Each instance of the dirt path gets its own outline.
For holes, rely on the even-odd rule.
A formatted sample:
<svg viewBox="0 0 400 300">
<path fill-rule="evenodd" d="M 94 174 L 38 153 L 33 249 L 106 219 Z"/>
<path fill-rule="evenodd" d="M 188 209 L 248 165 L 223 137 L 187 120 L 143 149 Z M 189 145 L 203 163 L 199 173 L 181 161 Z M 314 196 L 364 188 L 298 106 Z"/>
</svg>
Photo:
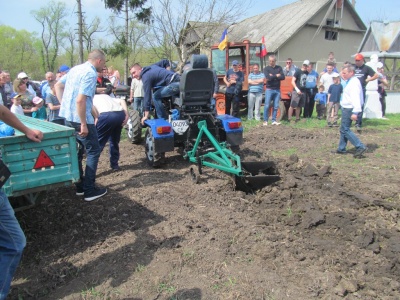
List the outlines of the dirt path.
<svg viewBox="0 0 400 300">
<path fill-rule="evenodd" d="M 46 194 L 41 206 L 16 214 L 28 238 L 28 244 L 14 281 L 11 299 L 71 299 L 294 299 L 400 299 L 400 213 L 399 178 L 400 162 L 399 151 L 400 131 L 395 129 L 384 132 L 367 129 L 361 137 L 370 149 L 364 159 L 355 159 L 350 155 L 334 155 L 329 152 L 337 146 L 339 129 L 326 129 L 304 130 L 289 126 L 259 127 L 245 133 L 245 143 L 241 148 L 240 154 L 243 160 L 274 161 L 283 180 L 252 195 L 232 190 L 231 178 L 220 172 L 207 169 L 199 185 L 192 184 L 188 176 L 189 165 L 177 152 L 167 155 L 167 165 L 160 169 L 149 169 L 145 163 L 143 146 L 122 142 L 121 172 L 109 172 L 107 153 L 103 153 L 99 168 L 98 183 L 109 188 L 109 195 L 92 203 L 86 203 L 74 194 L 74 189 L 65 188 Z"/>
</svg>

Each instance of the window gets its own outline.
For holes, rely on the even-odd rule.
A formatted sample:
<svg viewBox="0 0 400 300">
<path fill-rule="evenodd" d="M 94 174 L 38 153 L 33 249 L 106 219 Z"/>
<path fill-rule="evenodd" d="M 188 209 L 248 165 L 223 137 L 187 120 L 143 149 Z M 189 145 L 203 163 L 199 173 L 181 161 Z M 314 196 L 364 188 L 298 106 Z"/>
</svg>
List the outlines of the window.
<svg viewBox="0 0 400 300">
<path fill-rule="evenodd" d="M 325 39 L 328 40 L 336 41 L 338 38 L 338 33 L 337 31 L 329 30 L 325 30 Z"/>
<path fill-rule="evenodd" d="M 340 20 L 328 19 L 326 21 L 326 26 L 331 27 L 339 27 L 340 24 L 339 21 Z"/>
</svg>

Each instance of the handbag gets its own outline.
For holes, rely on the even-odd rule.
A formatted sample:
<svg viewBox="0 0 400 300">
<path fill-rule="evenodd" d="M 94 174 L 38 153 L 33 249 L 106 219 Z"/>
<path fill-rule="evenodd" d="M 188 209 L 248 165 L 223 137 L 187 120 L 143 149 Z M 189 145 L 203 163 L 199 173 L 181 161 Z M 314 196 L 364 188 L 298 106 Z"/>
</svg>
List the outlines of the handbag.
<svg viewBox="0 0 400 300">
<path fill-rule="evenodd" d="M 7 167 L 0 158 L 0 187 L 1 189 L 11 175 L 11 173 L 9 169 Z"/>
<path fill-rule="evenodd" d="M 11 175 L 11 173 L 7 166 L 5 165 L 1 159 L 0 160 L 0 189 L 3 186 Z"/>
</svg>

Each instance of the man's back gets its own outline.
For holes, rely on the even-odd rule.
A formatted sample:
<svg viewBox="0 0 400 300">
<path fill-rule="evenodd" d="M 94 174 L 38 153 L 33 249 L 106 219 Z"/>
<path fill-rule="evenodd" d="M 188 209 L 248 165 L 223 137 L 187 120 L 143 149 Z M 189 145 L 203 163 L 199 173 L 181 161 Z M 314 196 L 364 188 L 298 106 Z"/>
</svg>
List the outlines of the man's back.
<svg viewBox="0 0 400 300">
<path fill-rule="evenodd" d="M 87 95 L 86 104 L 86 119 L 89 124 L 93 124 L 94 120 L 91 113 L 93 96 L 95 92 L 97 79 L 97 73 L 93 65 L 88 62 L 74 67 L 64 76 L 60 80 L 65 86 L 59 115 L 67 120 L 80 123 L 81 121 L 77 113 L 76 106 L 76 99 L 78 94 Z"/>
</svg>

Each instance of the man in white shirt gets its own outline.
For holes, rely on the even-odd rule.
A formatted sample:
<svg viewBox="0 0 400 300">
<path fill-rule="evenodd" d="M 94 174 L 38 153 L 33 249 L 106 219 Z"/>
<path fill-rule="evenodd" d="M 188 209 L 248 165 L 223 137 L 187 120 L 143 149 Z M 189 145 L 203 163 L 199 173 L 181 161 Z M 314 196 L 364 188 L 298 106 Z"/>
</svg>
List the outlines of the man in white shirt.
<svg viewBox="0 0 400 300">
<path fill-rule="evenodd" d="M 347 84 L 343 91 L 342 98 L 340 102 L 342 109 L 342 116 L 340 130 L 340 137 L 338 149 L 334 151 L 334 153 L 341 154 L 345 154 L 348 140 L 352 144 L 353 144 L 356 149 L 354 156 L 356 158 L 361 158 L 363 154 L 367 149 L 367 148 L 350 128 L 352 121 L 357 121 L 358 113 L 362 111 L 363 93 L 362 87 L 360 82 L 354 75 L 354 66 L 345 66 L 342 70 L 342 75 L 343 79 L 347 81 Z"/>
</svg>

